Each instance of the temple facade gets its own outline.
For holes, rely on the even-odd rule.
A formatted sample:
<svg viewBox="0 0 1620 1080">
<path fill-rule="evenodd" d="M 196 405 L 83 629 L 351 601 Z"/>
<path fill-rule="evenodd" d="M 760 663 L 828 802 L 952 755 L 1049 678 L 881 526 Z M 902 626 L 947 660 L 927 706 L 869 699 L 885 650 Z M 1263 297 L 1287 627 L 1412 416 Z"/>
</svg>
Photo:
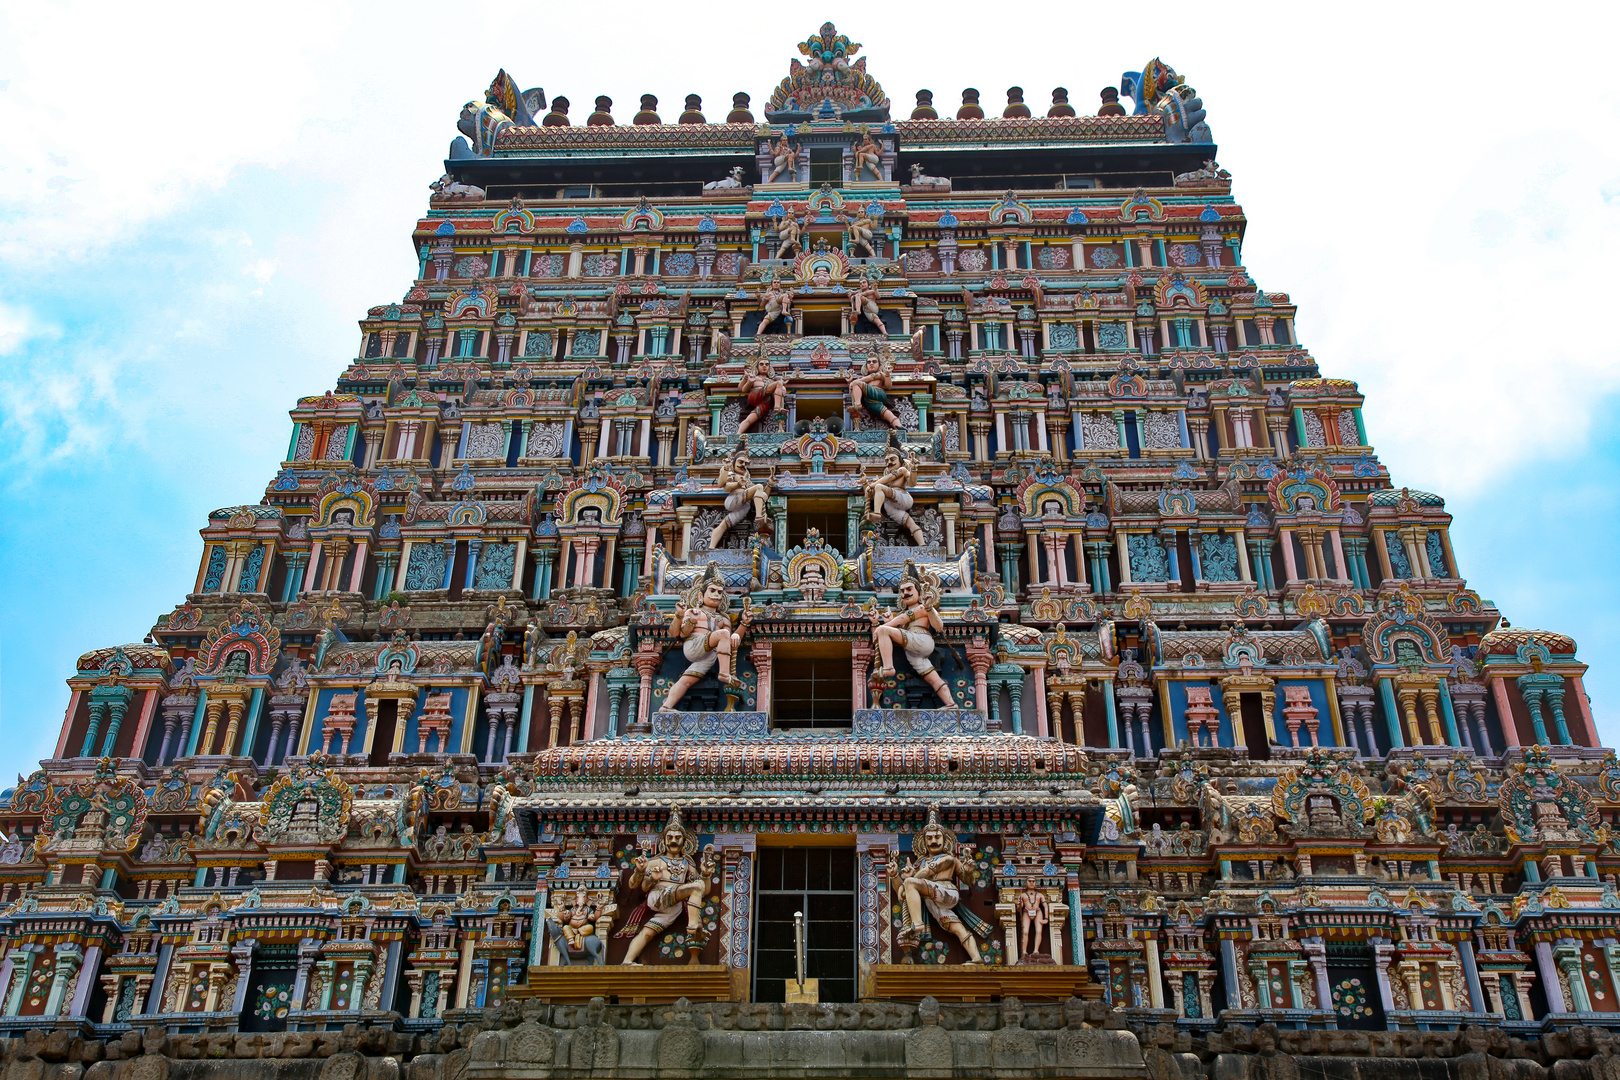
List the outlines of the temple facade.
<svg viewBox="0 0 1620 1080">
<path fill-rule="evenodd" d="M 286 452 L 259 500 L 208 515 L 192 589 L 142 642 L 97 648 L 78 659 L 54 755 L 0 798 L 0 1032 L 78 1025 L 87 1033 L 334 1031 L 358 1022 L 422 1035 L 523 999 L 557 1005 L 1052 1002 L 1203 1035 L 1234 1025 L 1377 1029 L 1620 1023 L 1620 759 L 1600 745 L 1572 639 L 1510 625 L 1466 583 L 1442 497 L 1398 485 L 1370 447 L 1356 383 L 1326 376 L 1296 334 L 1294 301 L 1245 272 L 1243 215 L 1195 89 L 1157 58 L 1104 91 L 1095 116 L 1055 89 L 1049 108 L 1009 89 L 1006 104 L 892 105 L 857 44 L 828 24 L 806 39 L 761 107 L 739 92 L 723 116 L 596 98 L 590 113 L 500 75 L 461 112 L 458 134 L 411 235 L 418 275 L 365 314 L 333 386 L 294 403 Z"/>
</svg>

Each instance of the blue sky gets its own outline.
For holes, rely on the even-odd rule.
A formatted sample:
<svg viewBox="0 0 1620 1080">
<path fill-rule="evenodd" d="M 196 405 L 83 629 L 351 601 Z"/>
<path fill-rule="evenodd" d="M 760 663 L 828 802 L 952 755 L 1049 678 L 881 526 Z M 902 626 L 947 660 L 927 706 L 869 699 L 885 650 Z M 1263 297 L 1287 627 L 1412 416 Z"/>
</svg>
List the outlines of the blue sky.
<svg viewBox="0 0 1620 1080">
<path fill-rule="evenodd" d="M 1608 258 L 1620 245 L 1620 160 L 1612 139 L 1620 103 L 1600 90 L 1598 47 L 1620 29 L 1612 6 L 1539 4 L 1534 19 L 1475 5 L 1361 5 L 1354 14 L 1256 4 L 1123 19 L 1115 8 L 1027 4 L 998 21 L 981 4 L 892 7 L 830 3 L 809 14 L 760 9 L 693 20 L 665 6 L 619 6 L 607 32 L 589 5 L 492 10 L 330 3 L 311 5 L 9 5 L 0 16 L 0 420 L 0 776 L 29 769 L 54 747 L 74 658 L 92 647 L 137 640 L 192 587 L 208 510 L 258 501 L 285 447 L 293 399 L 328 388 L 356 350 L 356 321 L 368 306 L 401 297 L 414 268 L 408 233 L 436 176 L 459 109 L 504 65 L 521 85 L 571 97 L 579 120 L 601 92 L 628 118 L 640 93 L 657 93 L 667 119 L 693 91 L 717 119 L 740 88 L 759 106 L 823 17 L 856 39 L 901 115 L 922 86 L 948 107 L 972 84 L 991 107 L 1016 83 L 1037 106 L 1060 84 L 1083 110 L 1123 72 L 1159 55 L 1197 87 L 1250 225 L 1244 259 L 1259 284 L 1300 304 L 1299 334 L 1328 374 L 1361 383 L 1370 438 L 1399 483 L 1442 493 L 1455 517 L 1454 547 L 1469 582 L 1518 625 L 1559 629 L 1577 638 L 1604 741 L 1619 739 L 1617 551 L 1620 349 L 1612 329 Z"/>
</svg>

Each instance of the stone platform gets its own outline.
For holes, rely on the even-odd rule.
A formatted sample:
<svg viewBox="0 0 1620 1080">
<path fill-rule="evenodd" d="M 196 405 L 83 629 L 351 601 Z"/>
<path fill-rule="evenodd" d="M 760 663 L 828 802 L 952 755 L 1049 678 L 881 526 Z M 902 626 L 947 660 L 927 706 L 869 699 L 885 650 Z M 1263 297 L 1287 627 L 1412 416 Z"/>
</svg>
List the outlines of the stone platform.
<svg viewBox="0 0 1620 1080">
<path fill-rule="evenodd" d="M 663 738 L 716 740 L 809 738 L 823 740 L 843 736 L 855 738 L 909 738 L 951 736 L 983 736 L 989 733 L 987 716 L 983 711 L 970 709 L 862 709 L 854 711 L 848 733 L 833 729 L 807 731 L 803 729 L 772 729 L 768 713 L 756 711 L 708 712 L 662 711 L 651 714 L 650 725 L 651 736 Z"/>
<path fill-rule="evenodd" d="M 1062 1001 L 1072 996 L 1085 1000 L 1100 1000 L 1103 995 L 1103 986 L 1092 982 L 1085 967 L 1065 965 L 943 965 L 891 964 L 874 966 L 868 979 L 866 997 L 917 1003 L 930 996 L 942 1002 L 987 1002 L 1012 997 L 1027 1001 Z"/>
<path fill-rule="evenodd" d="M 599 997 L 610 1003 L 631 1004 L 667 1004 L 683 998 L 696 1002 L 718 1002 L 742 1000 L 733 984 L 732 969 L 719 965 L 614 965 L 578 965 L 566 967 L 534 967 L 529 969 L 527 984 L 510 988 L 511 996 L 557 1003 L 583 1003 Z"/>
</svg>

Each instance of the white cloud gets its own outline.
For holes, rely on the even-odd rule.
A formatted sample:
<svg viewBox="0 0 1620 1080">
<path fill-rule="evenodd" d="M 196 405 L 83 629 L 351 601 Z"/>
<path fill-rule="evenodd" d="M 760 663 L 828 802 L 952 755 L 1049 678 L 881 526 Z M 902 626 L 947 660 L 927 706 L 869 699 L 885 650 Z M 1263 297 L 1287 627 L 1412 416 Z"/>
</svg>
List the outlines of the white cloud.
<svg viewBox="0 0 1620 1080">
<path fill-rule="evenodd" d="M 328 64 L 348 21 L 342 9 L 325 4 L 131 6 L 85 3 L 11 5 L 0 41 L 0 60 L 11 77 L 8 91 L 0 97 L 0 166 L 11 180 L 0 192 L 0 217 L 11 219 L 0 239 L 0 261 L 22 262 L 43 249 L 69 255 L 90 253 L 179 208 L 197 190 L 216 188 L 246 163 L 283 164 L 294 138 L 315 110 L 317 65 Z"/>
<path fill-rule="evenodd" d="M 59 333 L 55 327 L 38 325 L 32 313 L 26 309 L 0 302 L 0 356 L 8 356 L 18 351 L 30 340 L 40 336 L 53 337 Z"/>
<path fill-rule="evenodd" d="M 279 266 L 278 260 L 269 258 L 260 258 L 254 260 L 243 267 L 242 273 L 251 277 L 261 286 L 268 284 L 275 274 Z M 253 294 L 260 294 L 263 289 L 256 289 Z"/>
</svg>

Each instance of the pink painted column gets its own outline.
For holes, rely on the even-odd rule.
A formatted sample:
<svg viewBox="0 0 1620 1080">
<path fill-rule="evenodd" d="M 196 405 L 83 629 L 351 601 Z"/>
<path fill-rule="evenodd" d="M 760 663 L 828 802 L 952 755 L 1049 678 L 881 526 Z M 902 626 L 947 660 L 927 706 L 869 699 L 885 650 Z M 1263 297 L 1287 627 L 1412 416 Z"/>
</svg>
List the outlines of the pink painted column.
<svg viewBox="0 0 1620 1080">
<path fill-rule="evenodd" d="M 1072 547 L 1077 574 L 1076 584 L 1081 586 L 1090 585 L 1095 590 L 1095 583 L 1090 581 L 1088 575 L 1087 561 L 1085 557 L 1083 534 L 1077 533 L 1066 534 L 1064 546 L 1066 552 Z"/>
<path fill-rule="evenodd" d="M 1342 545 L 1340 532 L 1337 528 L 1329 530 L 1336 561 L 1336 580 L 1348 581 L 1352 580 L 1349 574 L 1346 559 Z"/>
<path fill-rule="evenodd" d="M 141 757 L 160 695 L 156 688 L 145 690 L 145 699 L 135 732 L 129 756 L 134 757 Z"/>
<path fill-rule="evenodd" d="M 596 588 L 595 575 L 595 567 L 596 557 L 601 541 L 595 537 L 584 540 L 584 553 L 579 567 L 581 580 L 577 583 L 586 588 Z"/>
<path fill-rule="evenodd" d="M 852 682 L 852 709 L 857 710 L 867 709 L 867 684 L 869 668 L 874 649 L 870 642 L 854 642 L 852 646 L 853 677 Z"/>
<path fill-rule="evenodd" d="M 66 754 L 70 734 L 70 730 L 84 691 L 74 689 L 71 694 L 64 721 L 54 755 L 57 758 L 63 758 Z"/>
<path fill-rule="evenodd" d="M 565 589 L 569 587 L 570 579 L 569 573 L 571 556 L 574 546 L 574 539 L 564 537 L 560 553 L 560 560 L 557 572 L 557 578 L 561 583 L 561 587 Z"/>
<path fill-rule="evenodd" d="M 602 673 L 594 670 L 591 675 L 585 706 L 585 717 L 586 723 L 581 725 L 581 731 L 588 732 L 587 739 L 594 739 L 601 737 L 601 732 L 597 730 L 598 716 L 597 708 L 602 677 Z"/>
<path fill-rule="evenodd" d="M 1280 544 L 1284 558 L 1286 575 L 1289 581 L 1300 580 L 1296 569 L 1293 551 L 1293 533 L 1291 529 L 1284 529 L 1279 532 Z"/>
<path fill-rule="evenodd" d="M 1567 681 L 1573 692 L 1575 708 L 1581 720 L 1582 726 L 1589 740 L 1588 745 L 1592 747 L 1601 746 L 1595 727 L 1589 700 L 1584 690 L 1581 676 L 1567 677 Z"/>
<path fill-rule="evenodd" d="M 346 592 L 360 592 L 369 545 L 366 541 L 361 541 L 357 546 L 354 562 Z"/>
<path fill-rule="evenodd" d="M 1507 747 L 1520 747 L 1520 743 L 1505 684 L 1501 676 L 1491 678 L 1490 683 L 1500 718 L 1504 737 Z"/>
<path fill-rule="evenodd" d="M 988 696 L 987 675 L 993 661 L 987 642 L 982 638 L 975 638 L 966 649 L 967 657 L 974 674 L 974 687 L 976 708 L 988 714 Z"/>
<path fill-rule="evenodd" d="M 620 731 L 631 730 L 638 733 L 647 731 L 653 706 L 652 699 L 652 680 L 662 660 L 662 648 L 644 640 L 640 650 L 633 659 L 633 665 L 641 678 L 635 718 Z"/>
<path fill-rule="evenodd" d="M 314 591 L 316 583 L 316 574 L 320 561 L 323 545 L 319 540 L 312 547 L 302 592 Z"/>
<path fill-rule="evenodd" d="M 1034 687 L 1036 724 L 1038 736 L 1043 738 L 1048 737 L 1049 729 L 1046 694 L 1044 684 L 1046 669 L 1044 664 L 1034 666 L 1030 672 Z"/>
</svg>

